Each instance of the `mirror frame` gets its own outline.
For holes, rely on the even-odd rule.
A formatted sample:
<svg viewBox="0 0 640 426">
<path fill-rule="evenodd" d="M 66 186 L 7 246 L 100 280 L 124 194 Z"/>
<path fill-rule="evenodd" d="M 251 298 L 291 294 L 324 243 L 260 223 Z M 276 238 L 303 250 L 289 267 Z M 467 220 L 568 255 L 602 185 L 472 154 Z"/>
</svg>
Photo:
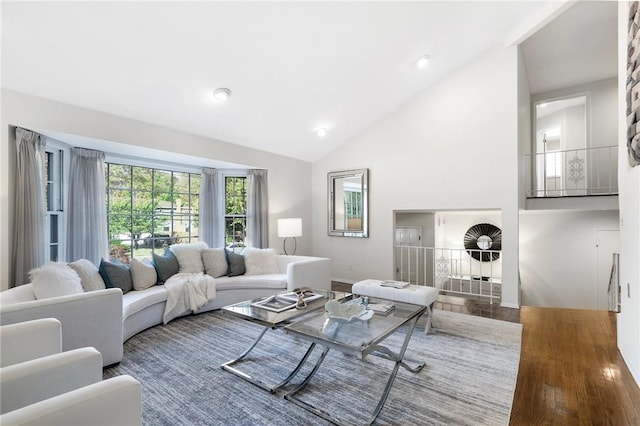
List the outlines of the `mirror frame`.
<svg viewBox="0 0 640 426">
<path fill-rule="evenodd" d="M 364 238 L 368 238 L 368 176 L 368 169 L 355 169 L 349 170 L 329 172 L 327 175 L 327 197 L 328 236 L 334 236 Z M 336 181 L 340 179 L 352 178 L 359 177 L 362 190 L 362 228 L 358 230 L 337 229 L 335 225 L 335 194 L 334 190 Z"/>
</svg>

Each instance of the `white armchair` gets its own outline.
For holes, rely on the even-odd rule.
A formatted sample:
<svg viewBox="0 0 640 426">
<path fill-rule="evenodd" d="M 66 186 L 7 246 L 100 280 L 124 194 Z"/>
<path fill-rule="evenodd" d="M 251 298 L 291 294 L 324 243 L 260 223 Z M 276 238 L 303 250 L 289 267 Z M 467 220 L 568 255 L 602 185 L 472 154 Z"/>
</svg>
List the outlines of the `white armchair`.
<svg viewBox="0 0 640 426">
<path fill-rule="evenodd" d="M 42 319 L 28 322 L 0 327 L 0 345 L 3 357 L 0 373 L 0 424 L 5 425 L 140 425 L 142 416 L 140 383 L 128 375 L 102 381 L 102 356 L 95 348 L 82 348 L 60 353 L 60 322 L 54 319 Z M 42 340 L 44 349 L 32 344 L 38 337 Z M 47 351 L 54 353 L 38 357 Z"/>
<path fill-rule="evenodd" d="M 0 324 L 5 325 L 45 318 L 57 318 L 62 325 L 62 350 L 65 351 L 84 347 L 95 347 L 102 355 L 104 365 L 110 365 L 121 361 L 123 356 L 122 322 L 123 308 L 122 293 L 120 289 L 112 288 L 65 296 L 36 300 L 32 284 L 26 284 L 0 293 Z"/>
</svg>

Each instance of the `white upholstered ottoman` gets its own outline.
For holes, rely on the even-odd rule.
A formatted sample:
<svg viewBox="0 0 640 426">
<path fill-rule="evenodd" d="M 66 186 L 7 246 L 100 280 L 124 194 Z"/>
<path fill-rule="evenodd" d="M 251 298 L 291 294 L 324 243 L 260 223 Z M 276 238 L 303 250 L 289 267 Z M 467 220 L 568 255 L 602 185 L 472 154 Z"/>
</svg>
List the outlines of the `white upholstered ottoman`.
<svg viewBox="0 0 640 426">
<path fill-rule="evenodd" d="M 427 319 L 425 327 L 425 335 L 431 327 L 433 303 L 437 300 L 439 294 L 438 290 L 432 287 L 425 286 L 411 285 L 401 288 L 390 287 L 380 285 L 386 281 L 367 279 L 353 284 L 352 289 L 352 293 L 364 296 L 376 297 L 401 302 L 425 306 L 427 307 L 426 313 Z"/>
</svg>

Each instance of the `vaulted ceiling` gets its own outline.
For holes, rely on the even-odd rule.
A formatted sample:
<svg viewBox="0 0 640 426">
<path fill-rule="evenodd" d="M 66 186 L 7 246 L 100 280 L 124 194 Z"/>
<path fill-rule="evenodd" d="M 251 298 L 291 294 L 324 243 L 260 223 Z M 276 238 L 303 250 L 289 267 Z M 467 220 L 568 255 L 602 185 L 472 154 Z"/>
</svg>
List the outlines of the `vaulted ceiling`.
<svg viewBox="0 0 640 426">
<path fill-rule="evenodd" d="M 490 49 L 512 43 L 536 22 L 559 8 L 556 2 L 140 2 L 2 2 L 2 87 L 212 138 L 312 162 L 356 135 L 430 85 Z M 534 75 L 535 56 L 554 40 L 544 39 L 531 47 L 526 62 Z M 216 101 L 211 93 L 222 86 L 233 92 L 227 102 Z M 418 70 L 413 63 L 424 54 L 431 56 L 428 67 Z M 321 127 L 327 129 L 326 137 L 318 137 L 315 130 Z M 570 28 L 559 26 L 561 32 Z"/>
</svg>

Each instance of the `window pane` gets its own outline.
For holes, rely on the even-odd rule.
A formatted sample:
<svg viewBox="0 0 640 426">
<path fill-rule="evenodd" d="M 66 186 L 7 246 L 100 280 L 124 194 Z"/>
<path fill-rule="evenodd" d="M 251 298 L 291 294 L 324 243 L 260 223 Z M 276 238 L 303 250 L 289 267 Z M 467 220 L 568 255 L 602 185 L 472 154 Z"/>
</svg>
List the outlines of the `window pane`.
<svg viewBox="0 0 640 426">
<path fill-rule="evenodd" d="M 54 245 L 50 245 L 49 248 L 49 254 L 50 252 L 49 260 L 52 262 L 57 262 L 59 257 L 58 252 L 58 245 L 56 244 Z"/>
<path fill-rule="evenodd" d="M 59 241 L 59 236 L 58 215 L 50 215 L 49 219 L 50 223 L 50 238 L 49 242 L 53 244 L 54 243 L 58 243 Z"/>
<path fill-rule="evenodd" d="M 133 167 L 133 189 L 152 191 L 152 183 L 153 169 L 146 168 L 140 167 Z"/>
<path fill-rule="evenodd" d="M 150 214 L 153 210 L 153 206 L 152 193 L 145 191 L 135 191 L 133 194 L 133 215 L 144 214 Z"/>
<path fill-rule="evenodd" d="M 181 172 L 174 172 L 173 175 L 174 186 L 173 189 L 174 193 L 189 193 L 189 174 Z"/>
<path fill-rule="evenodd" d="M 157 193 L 171 193 L 172 187 L 171 183 L 172 175 L 170 171 L 159 170 L 155 170 L 154 175 L 154 191 Z"/>
<path fill-rule="evenodd" d="M 190 190 L 192 194 L 196 194 L 196 196 L 199 194 L 201 185 L 201 176 L 198 174 L 192 174 L 190 175 L 191 179 L 191 185 Z"/>
<path fill-rule="evenodd" d="M 115 164 L 109 164 L 109 177 L 108 184 L 111 189 L 120 188 L 129 188 L 131 180 L 131 166 Z"/>
</svg>

